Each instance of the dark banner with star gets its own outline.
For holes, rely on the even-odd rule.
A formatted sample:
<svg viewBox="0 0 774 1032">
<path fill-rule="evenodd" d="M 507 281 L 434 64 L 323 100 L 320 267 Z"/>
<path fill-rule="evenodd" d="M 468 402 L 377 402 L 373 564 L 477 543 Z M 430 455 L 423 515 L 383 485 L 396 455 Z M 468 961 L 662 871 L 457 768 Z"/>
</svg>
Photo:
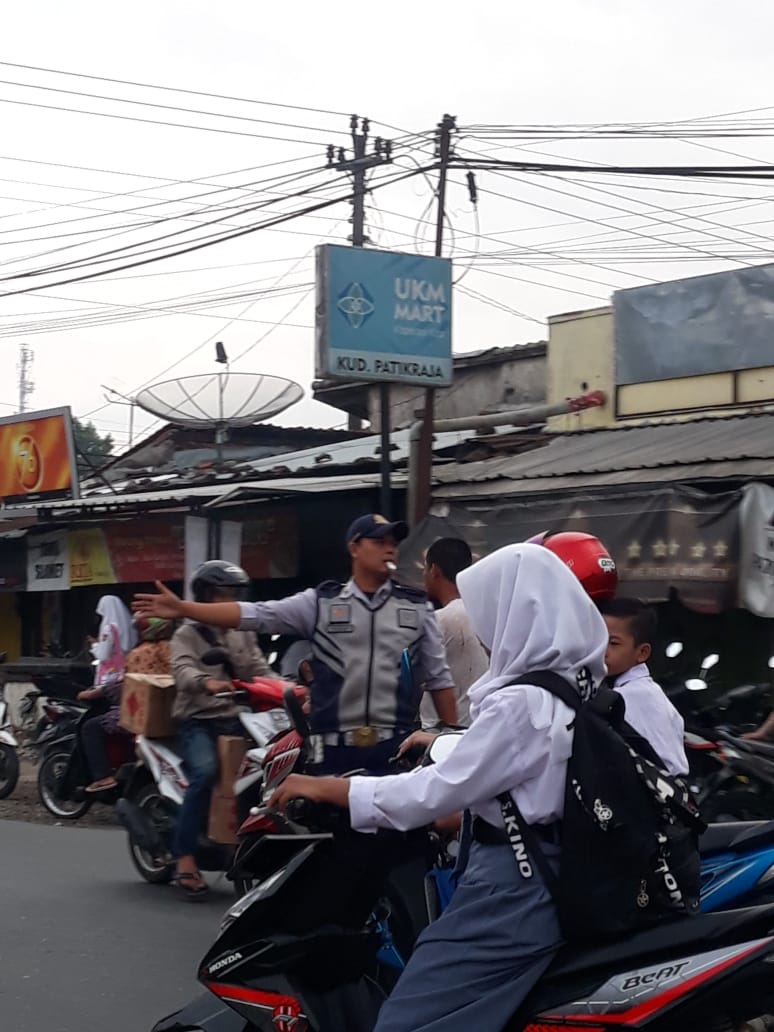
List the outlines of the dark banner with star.
<svg viewBox="0 0 774 1032">
<path fill-rule="evenodd" d="M 718 612 L 736 606 L 739 547 L 739 492 L 711 495 L 685 488 L 667 488 L 651 493 L 635 492 L 622 497 L 594 496 L 497 504 L 487 507 L 479 503 L 433 507 L 433 513 L 422 522 L 401 549 L 399 575 L 413 583 L 421 583 L 422 556 L 425 549 L 440 536 L 459 536 L 467 540 L 477 558 L 507 544 L 524 540 L 544 531 L 577 530 L 594 534 L 603 541 L 618 565 L 620 592 L 651 602 L 664 601 L 675 588 L 683 604 L 699 612 Z"/>
</svg>

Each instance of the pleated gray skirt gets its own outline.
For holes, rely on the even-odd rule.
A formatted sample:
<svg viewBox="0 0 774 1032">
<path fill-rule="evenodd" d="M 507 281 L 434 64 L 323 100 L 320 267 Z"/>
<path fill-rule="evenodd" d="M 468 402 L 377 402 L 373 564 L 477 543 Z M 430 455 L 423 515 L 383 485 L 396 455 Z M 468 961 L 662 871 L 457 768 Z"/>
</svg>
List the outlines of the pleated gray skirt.
<svg viewBox="0 0 774 1032">
<path fill-rule="evenodd" d="M 520 877 L 510 845 L 472 844 L 468 863 L 448 908 L 420 937 L 415 950 L 393 993 L 382 1007 L 375 1032 L 500 1032 L 549 964 L 562 941 L 555 907 L 537 869 L 529 882 Z M 558 846 L 541 845 L 553 867 L 558 862 Z"/>
</svg>

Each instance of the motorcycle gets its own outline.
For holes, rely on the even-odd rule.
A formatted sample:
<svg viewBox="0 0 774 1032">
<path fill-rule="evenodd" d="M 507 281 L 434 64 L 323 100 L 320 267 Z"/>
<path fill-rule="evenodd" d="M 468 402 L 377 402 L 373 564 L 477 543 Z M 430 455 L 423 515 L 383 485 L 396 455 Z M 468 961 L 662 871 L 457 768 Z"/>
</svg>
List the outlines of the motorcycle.
<svg viewBox="0 0 774 1032">
<path fill-rule="evenodd" d="M 293 1029 L 297 1032 L 367 1032 L 374 1027 L 379 1008 L 387 992 L 379 970 L 383 938 L 374 916 L 385 876 L 411 845 L 398 833 L 355 836 L 338 810 L 306 803 L 292 815 L 310 829 L 303 835 L 266 837 L 264 850 L 274 852 L 274 872 L 227 911 L 217 939 L 200 964 L 199 979 L 209 992 L 154 1026 L 154 1032 L 239 1032 Z M 575 1027 L 597 1032 L 625 1026 L 663 1032 L 712 1029 L 716 1032 L 774 1029 L 774 992 L 769 969 L 774 960 L 774 905 L 683 918 L 611 943 L 565 945 L 507 1026 L 511 1032 L 552 1032 Z"/>
<path fill-rule="evenodd" d="M 76 720 L 58 734 L 44 750 L 38 770 L 37 784 L 40 801 L 51 814 L 61 820 L 77 820 L 84 816 L 95 802 L 111 806 L 119 799 L 129 780 L 135 764 L 133 736 L 122 733 L 109 735 L 106 742 L 107 756 L 119 786 L 99 793 L 91 794 L 85 792 L 85 788 L 92 780 L 82 738 L 83 726 L 87 720 L 104 711 L 105 703 L 99 702 L 83 708 Z"/>
<path fill-rule="evenodd" d="M 719 728 L 715 734 L 714 750 L 707 750 L 717 759 L 718 769 L 705 783 L 700 804 L 710 820 L 759 820 L 769 818 L 774 810 L 774 744 L 741 738 Z"/>
<path fill-rule="evenodd" d="M 697 676 L 665 682 L 665 692 L 685 719 L 685 745 L 689 766 L 688 781 L 706 820 L 759 820 L 774 816 L 774 796 L 768 804 L 752 764 L 748 770 L 737 770 L 728 761 L 722 741 L 724 737 L 731 739 L 760 725 L 772 709 L 772 687 L 767 683 L 738 685 L 712 698 L 708 697 L 708 674 L 719 661 L 719 654 L 713 653 L 703 658 Z M 666 655 L 671 661 L 682 653 L 682 642 L 673 642 L 666 647 Z M 774 670 L 774 656 L 767 663 Z"/>
<path fill-rule="evenodd" d="M 20 707 L 21 729 L 23 736 L 23 749 L 33 752 L 38 759 L 54 741 L 71 733 L 78 720 L 87 708 L 86 704 L 75 701 L 50 697 L 42 697 L 37 690 L 32 690 L 25 695 Z"/>
<path fill-rule="evenodd" d="M 342 811 L 299 801 L 286 817 L 256 807 L 240 834 L 260 833 L 251 863 L 259 883 L 226 913 L 219 938 L 201 963 L 199 978 L 222 1005 L 215 1011 L 212 996 L 204 996 L 155 1026 L 153 1032 L 245 1032 L 249 1028 L 363 1032 L 373 1027 L 378 1007 L 408 956 L 395 945 L 384 903 L 384 883 L 407 850 L 417 855 L 417 840 L 391 833 L 360 837 L 351 832 Z M 774 823 L 715 826 L 703 838 L 703 916 L 634 935 L 625 945 L 566 946 L 507 1028 L 546 1032 L 575 1026 L 596 1032 L 622 1025 L 680 1032 L 687 1028 L 735 1031 L 774 1028 L 774 989 L 768 988 L 764 965 L 774 962 L 774 905 L 719 914 L 706 913 L 765 891 L 774 868 Z M 290 703 L 295 729 L 278 739 L 274 759 L 282 761 L 271 789 L 302 761 L 307 728 Z"/>
<path fill-rule="evenodd" d="M 17 785 L 20 771 L 18 752 L 18 745 L 9 718 L 9 709 L 0 689 L 0 799 L 4 799 L 11 795 Z"/>
<path fill-rule="evenodd" d="M 174 875 L 172 843 L 177 816 L 188 784 L 181 755 L 174 739 L 149 739 L 141 735 L 135 740 L 138 762 L 116 808 L 117 816 L 127 830 L 130 856 L 134 866 L 142 878 L 152 884 L 168 883 Z M 277 733 L 287 727 L 287 719 L 282 704 L 287 682 L 269 678 L 258 678 L 250 682 L 237 680 L 225 650 L 213 647 L 204 654 L 202 661 L 209 665 L 222 665 L 232 679 L 235 694 L 249 705 L 251 711 L 239 713 L 239 718 L 250 744 L 239 770 L 234 789 L 240 821 L 247 816 L 251 805 L 259 799 L 267 746 Z M 228 871 L 231 867 L 235 847 L 210 841 L 202 830 L 195 857 L 199 869 L 207 871 Z M 223 697 L 233 697 L 229 691 Z"/>
</svg>

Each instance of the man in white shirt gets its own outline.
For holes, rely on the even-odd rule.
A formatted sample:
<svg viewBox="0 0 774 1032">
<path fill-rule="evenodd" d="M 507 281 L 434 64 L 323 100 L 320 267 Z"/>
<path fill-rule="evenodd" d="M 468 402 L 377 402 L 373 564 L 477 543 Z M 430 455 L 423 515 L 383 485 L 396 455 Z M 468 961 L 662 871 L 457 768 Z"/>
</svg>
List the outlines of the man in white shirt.
<svg viewBox="0 0 774 1032">
<path fill-rule="evenodd" d="M 650 657 L 657 627 L 655 611 L 636 599 L 620 597 L 600 603 L 599 608 L 608 629 L 609 642 L 605 657 L 610 685 L 624 697 L 626 720 L 637 733 L 648 740 L 670 774 L 683 776 L 689 772 L 684 745 L 684 723 L 681 716 L 652 677 L 646 664 Z"/>
<path fill-rule="evenodd" d="M 488 658 L 471 625 L 457 586 L 457 575 L 472 564 L 472 555 L 468 544 L 460 538 L 439 538 L 430 546 L 425 555 L 424 586 L 429 600 L 437 606 L 436 616 L 445 650 L 447 663 L 453 679 L 457 705 L 457 723 L 466 728 L 470 723 L 470 708 L 467 689 L 488 669 Z M 431 698 L 424 696 L 420 710 L 421 723 L 424 728 L 434 727 L 439 719 Z"/>
</svg>

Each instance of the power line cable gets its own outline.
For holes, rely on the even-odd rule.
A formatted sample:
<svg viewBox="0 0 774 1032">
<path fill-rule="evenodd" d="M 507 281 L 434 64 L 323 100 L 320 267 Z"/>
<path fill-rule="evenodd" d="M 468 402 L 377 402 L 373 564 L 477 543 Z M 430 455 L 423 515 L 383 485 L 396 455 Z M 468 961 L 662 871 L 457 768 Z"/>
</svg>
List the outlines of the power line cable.
<svg viewBox="0 0 774 1032">
<path fill-rule="evenodd" d="M 64 89 L 60 87 L 50 86 L 0 79 L 0 85 L 7 85 L 20 88 L 39 90 L 61 94 L 124 104 L 155 108 L 160 110 L 181 112 L 191 114 L 242 121 L 257 124 L 263 124 L 278 127 L 318 132 L 323 134 L 346 135 L 345 130 L 322 127 L 257 118 L 250 116 L 211 111 L 136 99 L 119 97 L 82 91 Z"/>
<path fill-rule="evenodd" d="M 91 80 L 185 94 L 223 100 L 235 101 L 253 104 L 322 114 L 345 118 L 349 117 L 350 113 L 300 105 L 269 101 L 237 96 L 220 94 L 182 88 L 87 74 L 60 69 L 54 69 L 27 64 L 0 61 L 0 66 L 18 68 L 27 70 Z"/>
<path fill-rule="evenodd" d="M 44 284 L 44 289 L 49 289 L 106 275 L 116 271 L 122 271 L 196 251 L 244 236 L 338 204 L 351 201 L 352 193 L 341 197 L 321 201 L 304 209 L 283 214 L 265 222 L 247 226 L 242 229 L 222 235 L 214 240 L 205 240 L 161 255 L 133 261 L 113 269 L 101 270 L 53 283 Z M 412 170 L 394 178 L 383 181 L 370 189 L 378 189 L 412 177 L 418 173 Z M 0 293 L 0 297 L 27 293 L 38 288 L 36 286 Z"/>
</svg>

